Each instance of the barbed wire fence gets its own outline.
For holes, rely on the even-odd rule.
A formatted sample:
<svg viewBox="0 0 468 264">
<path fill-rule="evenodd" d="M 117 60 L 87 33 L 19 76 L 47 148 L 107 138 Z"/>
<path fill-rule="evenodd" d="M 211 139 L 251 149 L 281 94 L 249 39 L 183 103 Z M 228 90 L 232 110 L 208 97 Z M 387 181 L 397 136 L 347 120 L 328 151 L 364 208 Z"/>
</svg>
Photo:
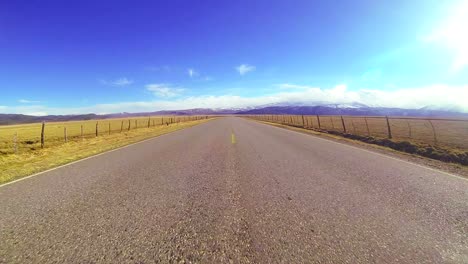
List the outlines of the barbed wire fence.
<svg viewBox="0 0 468 264">
<path fill-rule="evenodd" d="M 46 122 L 31 124 L 4 126 L 0 127 L 0 155 L 5 154 L 19 153 L 34 150 L 55 146 L 73 141 L 77 141 L 120 133 L 124 133 L 138 129 L 149 128 L 161 126 L 167 126 L 184 122 L 194 121 L 209 118 L 209 116 L 176 116 L 172 117 L 164 116 L 158 117 L 150 117 L 123 119 L 90 120 L 84 121 L 56 122 Z"/>
<path fill-rule="evenodd" d="M 438 118 L 423 118 L 401 117 L 375 116 L 353 116 L 319 115 L 248 115 L 246 117 L 258 120 L 299 127 L 327 131 L 334 131 L 347 134 L 398 140 L 404 140 L 438 146 L 445 146 L 467 150 L 468 148 L 468 120 L 462 119 Z"/>
</svg>

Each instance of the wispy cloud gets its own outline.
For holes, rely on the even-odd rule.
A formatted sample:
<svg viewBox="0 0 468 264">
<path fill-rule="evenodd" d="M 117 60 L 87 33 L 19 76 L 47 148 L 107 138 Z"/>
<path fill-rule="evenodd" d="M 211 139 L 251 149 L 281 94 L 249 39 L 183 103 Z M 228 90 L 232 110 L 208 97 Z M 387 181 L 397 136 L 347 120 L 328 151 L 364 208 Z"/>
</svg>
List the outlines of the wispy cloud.
<svg viewBox="0 0 468 264">
<path fill-rule="evenodd" d="M 172 87 L 171 85 L 167 84 L 149 84 L 145 86 L 147 90 L 159 97 L 172 97 L 180 95 L 184 90 L 183 88 Z"/>
<path fill-rule="evenodd" d="M 187 71 L 188 75 L 192 78 L 198 76 L 199 74 L 195 69 L 191 68 L 190 67 Z"/>
<path fill-rule="evenodd" d="M 409 88 L 397 88 L 393 90 L 382 90 L 370 89 L 350 90 L 345 84 L 326 89 L 317 87 L 298 86 L 302 89 L 287 90 L 262 96 L 252 97 L 247 97 L 230 94 L 218 96 L 206 95 L 187 97 L 170 98 L 180 94 L 183 89 L 161 84 L 149 84 L 146 88 L 162 99 L 148 101 L 115 103 L 111 104 L 100 104 L 86 107 L 72 108 L 58 108 L 43 106 L 20 106 L 12 107 L 8 106 L 0 109 L 3 113 L 37 113 L 62 114 L 96 113 L 139 112 L 196 108 L 238 108 L 279 103 L 314 105 L 318 103 L 338 104 L 361 103 L 369 106 L 380 107 L 395 107 L 415 109 L 430 106 L 434 108 L 449 109 L 468 113 L 468 85 L 454 86 L 440 84 L 423 87 Z"/>
<path fill-rule="evenodd" d="M 32 100 L 23 99 L 19 99 L 18 102 L 23 104 L 27 104 L 40 103 L 40 101 Z"/>
<path fill-rule="evenodd" d="M 286 83 L 282 83 L 284 84 L 278 84 L 277 86 L 282 89 L 306 89 L 310 88 L 309 86 L 301 85 L 292 84 Z"/>
<path fill-rule="evenodd" d="M 240 75 L 244 75 L 249 72 L 255 71 L 257 67 L 246 64 L 242 64 L 237 67 L 235 67 L 236 71 L 238 71 Z"/>
<path fill-rule="evenodd" d="M 105 85 L 114 86 L 125 86 L 133 84 L 133 81 L 128 79 L 125 77 L 121 78 L 120 78 L 113 80 L 109 80 L 111 81 L 105 80 L 103 79 L 99 80 L 101 84 Z"/>
</svg>

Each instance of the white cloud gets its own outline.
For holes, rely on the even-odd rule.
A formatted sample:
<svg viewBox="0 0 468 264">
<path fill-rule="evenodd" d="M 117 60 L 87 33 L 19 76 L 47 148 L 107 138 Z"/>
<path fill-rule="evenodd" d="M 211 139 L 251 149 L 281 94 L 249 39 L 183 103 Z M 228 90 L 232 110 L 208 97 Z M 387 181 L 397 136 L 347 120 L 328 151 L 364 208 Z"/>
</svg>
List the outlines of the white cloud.
<svg viewBox="0 0 468 264">
<path fill-rule="evenodd" d="M 267 95 L 254 97 L 246 97 L 235 95 L 224 95 L 218 96 L 204 95 L 173 99 L 169 100 L 168 97 L 179 95 L 183 89 L 161 84 L 148 84 L 147 89 L 163 99 L 151 101 L 129 102 L 124 102 L 112 104 L 100 104 L 86 107 L 72 108 L 56 108 L 44 106 L 14 106 L 0 107 L 1 111 L 5 113 L 38 113 L 61 114 L 104 113 L 133 112 L 140 112 L 197 108 L 238 108 L 280 103 L 297 103 L 303 105 L 313 105 L 319 103 L 337 104 L 360 103 L 370 106 L 379 107 L 421 108 L 427 106 L 445 109 L 451 109 L 468 113 L 468 85 L 455 86 L 443 85 L 434 85 L 423 87 L 389 90 L 385 91 L 372 89 L 349 90 L 346 85 L 338 85 L 329 89 L 314 87 L 298 86 L 302 89 L 284 91 Z"/>
<path fill-rule="evenodd" d="M 187 71 L 188 75 L 192 78 L 198 76 L 199 74 L 197 71 L 191 68 L 190 67 Z"/>
<path fill-rule="evenodd" d="M 24 115 L 37 116 L 44 116 L 48 115 L 47 112 L 27 112 L 23 114 L 26 114 Z"/>
<path fill-rule="evenodd" d="M 287 83 L 283 83 L 283 84 L 276 85 L 280 88 L 283 89 L 305 89 L 310 88 L 310 87 L 302 85 L 291 84 Z"/>
<path fill-rule="evenodd" d="M 149 84 L 145 86 L 147 90 L 159 97 L 173 97 L 181 94 L 184 90 L 183 88 L 179 88 L 173 87 L 167 84 Z"/>
<path fill-rule="evenodd" d="M 114 86 L 125 86 L 133 84 L 133 81 L 128 79 L 125 77 L 117 79 L 108 81 L 103 79 L 99 80 L 101 84 L 105 85 Z"/>
<path fill-rule="evenodd" d="M 244 75 L 249 72 L 254 71 L 255 71 L 256 67 L 254 66 L 253 66 L 246 64 L 242 64 L 235 68 L 236 70 L 237 71 L 238 71 L 240 75 Z"/>
<path fill-rule="evenodd" d="M 29 100 L 25 99 L 21 99 L 17 101 L 20 103 L 26 104 L 35 103 L 40 103 L 40 101 Z"/>
</svg>

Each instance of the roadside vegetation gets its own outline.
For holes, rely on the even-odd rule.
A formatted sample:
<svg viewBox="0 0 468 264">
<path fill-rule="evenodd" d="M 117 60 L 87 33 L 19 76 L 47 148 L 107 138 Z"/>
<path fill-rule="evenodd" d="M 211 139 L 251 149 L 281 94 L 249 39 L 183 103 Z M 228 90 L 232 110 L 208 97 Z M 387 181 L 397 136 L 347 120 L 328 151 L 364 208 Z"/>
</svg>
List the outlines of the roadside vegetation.
<svg viewBox="0 0 468 264">
<path fill-rule="evenodd" d="M 192 117 L 192 119 L 180 120 L 172 119 L 172 123 L 166 118 L 167 121 L 162 126 L 161 123 L 148 126 L 148 118 L 136 120 L 138 128 L 138 121 L 142 124 L 141 128 L 126 129 L 120 133 L 120 127 L 115 131 L 104 131 L 96 137 L 95 132 L 81 136 L 81 132 L 73 134 L 65 141 L 62 134 L 57 133 L 62 132 L 64 126 L 72 127 L 77 126 L 81 128 L 81 124 L 85 124 L 88 127 L 95 127 L 96 121 L 74 122 L 69 122 L 50 124 L 51 128 L 56 127 L 60 128 L 49 130 L 48 140 L 42 149 L 40 145 L 40 133 L 37 137 L 38 128 L 42 125 L 36 124 L 0 127 L 0 143 L 5 147 L 1 148 L 0 159 L 0 184 L 62 165 L 100 153 L 150 138 L 200 124 L 211 120 L 205 117 L 199 119 Z M 18 140 L 20 145 L 15 152 L 11 134 L 12 131 L 21 131 L 23 136 L 34 143 Z M 121 124 L 121 120 L 101 120 L 102 125 L 106 122 L 112 122 L 116 124 Z M 54 131 L 58 131 L 55 135 L 50 133 Z M 134 119 L 129 122 L 135 124 Z M 108 123 L 102 127 L 109 127 Z M 161 122 L 160 117 L 157 120 Z"/>
<path fill-rule="evenodd" d="M 328 133 L 336 135 L 340 135 L 346 138 L 357 140 L 367 143 L 378 145 L 390 148 L 395 150 L 418 155 L 429 158 L 446 162 L 457 163 L 464 165 L 468 165 L 468 151 L 466 151 L 459 149 L 420 143 L 416 143 L 403 140 L 403 141 L 387 139 L 383 138 L 377 138 L 369 136 L 363 136 L 350 134 L 346 134 L 334 131 L 325 131 Z"/>
<path fill-rule="evenodd" d="M 387 147 L 398 151 L 421 156 L 445 162 L 455 163 L 463 165 L 468 165 L 468 120 L 444 119 L 394 118 L 388 118 L 388 124 L 386 117 L 374 117 L 310 116 L 269 115 L 263 115 L 259 116 L 248 116 L 249 118 L 277 125 L 288 127 L 294 127 L 338 136 L 371 144 Z"/>
</svg>

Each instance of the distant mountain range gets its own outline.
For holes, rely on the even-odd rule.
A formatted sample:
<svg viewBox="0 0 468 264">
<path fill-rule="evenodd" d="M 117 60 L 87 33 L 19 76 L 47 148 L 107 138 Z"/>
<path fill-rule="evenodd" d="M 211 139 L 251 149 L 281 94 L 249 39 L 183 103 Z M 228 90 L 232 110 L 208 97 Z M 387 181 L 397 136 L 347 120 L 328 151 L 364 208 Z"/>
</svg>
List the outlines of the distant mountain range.
<svg viewBox="0 0 468 264">
<path fill-rule="evenodd" d="M 242 109 L 215 109 L 203 108 L 180 110 L 173 110 L 137 113 L 120 113 L 101 115 L 94 114 L 72 115 L 60 115 L 34 116 L 18 114 L 0 114 L 0 125 L 5 125 L 43 122 L 56 122 L 86 120 L 104 119 L 113 118 L 125 118 L 146 116 L 169 115 L 173 116 L 194 115 L 244 115 L 275 114 L 304 115 L 329 115 L 384 116 L 399 116 L 422 117 L 437 117 L 468 118 L 468 113 L 463 113 L 454 111 L 434 109 L 429 107 L 417 109 L 388 108 L 380 107 L 369 107 L 361 104 L 335 105 L 323 104 L 325 105 L 306 106 L 284 105 L 278 105 L 246 108 Z"/>
<path fill-rule="evenodd" d="M 372 116 L 398 116 L 421 117 L 449 117 L 468 118 L 468 113 L 464 113 L 452 111 L 427 108 L 413 109 L 391 108 L 377 107 L 373 107 L 350 105 L 318 105 L 316 106 L 271 106 L 238 112 L 235 114 L 280 114 L 303 115 L 339 115 Z"/>
<path fill-rule="evenodd" d="M 115 118 L 125 118 L 149 116 L 153 116 L 168 115 L 172 116 L 195 115 L 223 115 L 234 114 L 240 110 L 238 109 L 188 109 L 184 110 L 162 111 L 134 113 L 122 113 L 106 114 L 102 115 L 94 114 L 68 115 L 58 115 L 36 116 L 17 114 L 0 114 L 0 125 L 6 125 L 19 124 L 45 122 L 61 122 L 68 121 L 91 120 Z"/>
</svg>

